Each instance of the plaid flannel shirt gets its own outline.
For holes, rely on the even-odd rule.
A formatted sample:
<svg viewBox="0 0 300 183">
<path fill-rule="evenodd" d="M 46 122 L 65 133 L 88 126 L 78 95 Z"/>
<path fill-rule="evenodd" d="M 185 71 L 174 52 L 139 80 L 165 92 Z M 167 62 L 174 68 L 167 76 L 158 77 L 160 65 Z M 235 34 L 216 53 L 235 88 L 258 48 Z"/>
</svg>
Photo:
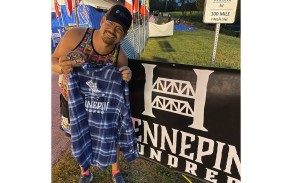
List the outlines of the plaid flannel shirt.
<svg viewBox="0 0 300 183">
<path fill-rule="evenodd" d="M 68 100 L 70 116 L 71 138 L 72 153 L 75 158 L 84 171 L 88 169 L 92 165 L 96 166 L 103 170 L 117 161 L 117 145 L 119 145 L 127 162 L 134 160 L 138 157 L 137 142 L 133 125 L 131 118 L 129 96 L 128 84 L 123 81 L 120 71 L 114 66 L 109 63 L 97 68 L 90 68 L 88 62 L 79 67 L 74 69 L 69 75 L 69 79 L 68 88 L 69 96 Z"/>
</svg>

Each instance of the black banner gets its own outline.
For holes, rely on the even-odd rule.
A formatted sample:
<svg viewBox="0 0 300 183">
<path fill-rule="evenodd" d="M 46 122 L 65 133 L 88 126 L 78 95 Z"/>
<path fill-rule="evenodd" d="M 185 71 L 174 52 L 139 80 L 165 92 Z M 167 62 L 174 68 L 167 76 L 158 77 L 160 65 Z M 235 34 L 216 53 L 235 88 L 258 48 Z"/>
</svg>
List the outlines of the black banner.
<svg viewBox="0 0 300 183">
<path fill-rule="evenodd" d="M 131 110 L 137 133 L 139 152 L 142 157 L 158 163 L 174 170 L 201 180 L 205 182 L 219 182 L 236 183 L 240 182 L 240 164 L 241 160 L 240 149 L 240 71 L 236 70 L 195 66 L 167 63 L 151 62 L 135 60 L 129 60 L 129 66 L 133 73 L 132 79 L 129 84 L 130 94 Z"/>
</svg>

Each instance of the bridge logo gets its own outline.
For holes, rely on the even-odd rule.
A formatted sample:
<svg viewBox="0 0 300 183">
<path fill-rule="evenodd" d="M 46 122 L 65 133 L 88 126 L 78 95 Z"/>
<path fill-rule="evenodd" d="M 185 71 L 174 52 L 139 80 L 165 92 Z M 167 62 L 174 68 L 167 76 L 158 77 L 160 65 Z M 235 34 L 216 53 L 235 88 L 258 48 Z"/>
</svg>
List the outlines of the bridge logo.
<svg viewBox="0 0 300 183">
<path fill-rule="evenodd" d="M 153 85 L 153 71 L 156 66 L 154 64 L 142 64 L 145 69 L 146 81 L 144 91 L 144 105 L 145 111 L 141 114 L 149 116 L 156 118 L 155 117 L 152 110 L 153 108 L 174 113 L 190 117 L 193 117 L 193 123 L 188 127 L 203 131 L 208 131 L 204 126 L 204 111 L 206 98 L 207 86 L 208 81 L 210 74 L 215 72 L 211 70 L 207 70 L 193 69 L 197 77 L 196 90 L 195 91 L 189 81 L 158 77 Z M 180 100 L 172 98 L 172 96 L 177 96 L 194 99 L 194 106 L 192 107 L 188 102 L 184 100 Z M 169 97 L 161 96 L 157 95 L 152 101 L 152 93 L 154 92 L 168 94 L 171 96 Z"/>
</svg>

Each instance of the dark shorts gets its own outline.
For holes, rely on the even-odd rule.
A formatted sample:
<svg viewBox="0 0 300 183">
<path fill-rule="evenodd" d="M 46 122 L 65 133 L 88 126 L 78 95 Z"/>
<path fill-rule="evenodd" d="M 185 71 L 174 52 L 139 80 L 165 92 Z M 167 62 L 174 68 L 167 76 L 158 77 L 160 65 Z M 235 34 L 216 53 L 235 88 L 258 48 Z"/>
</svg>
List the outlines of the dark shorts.
<svg viewBox="0 0 300 183">
<path fill-rule="evenodd" d="M 65 117 L 68 118 L 69 118 L 68 101 L 67 100 L 66 101 L 62 94 L 60 94 L 60 114 Z"/>
<path fill-rule="evenodd" d="M 63 129 L 66 133 L 70 134 L 70 126 L 69 115 L 68 102 L 62 95 L 61 93 L 60 98 L 60 107 L 61 121 L 61 125 L 62 131 Z"/>
</svg>

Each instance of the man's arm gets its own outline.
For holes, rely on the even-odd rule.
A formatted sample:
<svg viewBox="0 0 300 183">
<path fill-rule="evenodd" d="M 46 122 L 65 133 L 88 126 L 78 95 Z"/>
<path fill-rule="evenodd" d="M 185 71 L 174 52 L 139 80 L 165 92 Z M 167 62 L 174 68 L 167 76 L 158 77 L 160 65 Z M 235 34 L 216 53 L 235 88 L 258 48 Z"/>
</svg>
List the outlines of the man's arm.
<svg viewBox="0 0 300 183">
<path fill-rule="evenodd" d="M 120 47 L 120 50 L 118 58 L 118 67 L 120 72 L 122 72 L 122 79 L 127 82 L 129 82 L 131 79 L 132 74 L 130 68 L 128 66 L 128 59 L 126 55 Z"/>
<path fill-rule="evenodd" d="M 67 61 L 67 59 L 66 55 L 76 47 L 79 43 L 84 35 L 86 28 L 73 28 L 68 31 L 65 34 L 57 46 L 51 57 L 51 63 L 52 71 L 57 73 L 60 74 L 64 73 L 66 74 L 72 71 L 73 67 L 72 65 L 76 62 L 74 61 Z"/>
</svg>

